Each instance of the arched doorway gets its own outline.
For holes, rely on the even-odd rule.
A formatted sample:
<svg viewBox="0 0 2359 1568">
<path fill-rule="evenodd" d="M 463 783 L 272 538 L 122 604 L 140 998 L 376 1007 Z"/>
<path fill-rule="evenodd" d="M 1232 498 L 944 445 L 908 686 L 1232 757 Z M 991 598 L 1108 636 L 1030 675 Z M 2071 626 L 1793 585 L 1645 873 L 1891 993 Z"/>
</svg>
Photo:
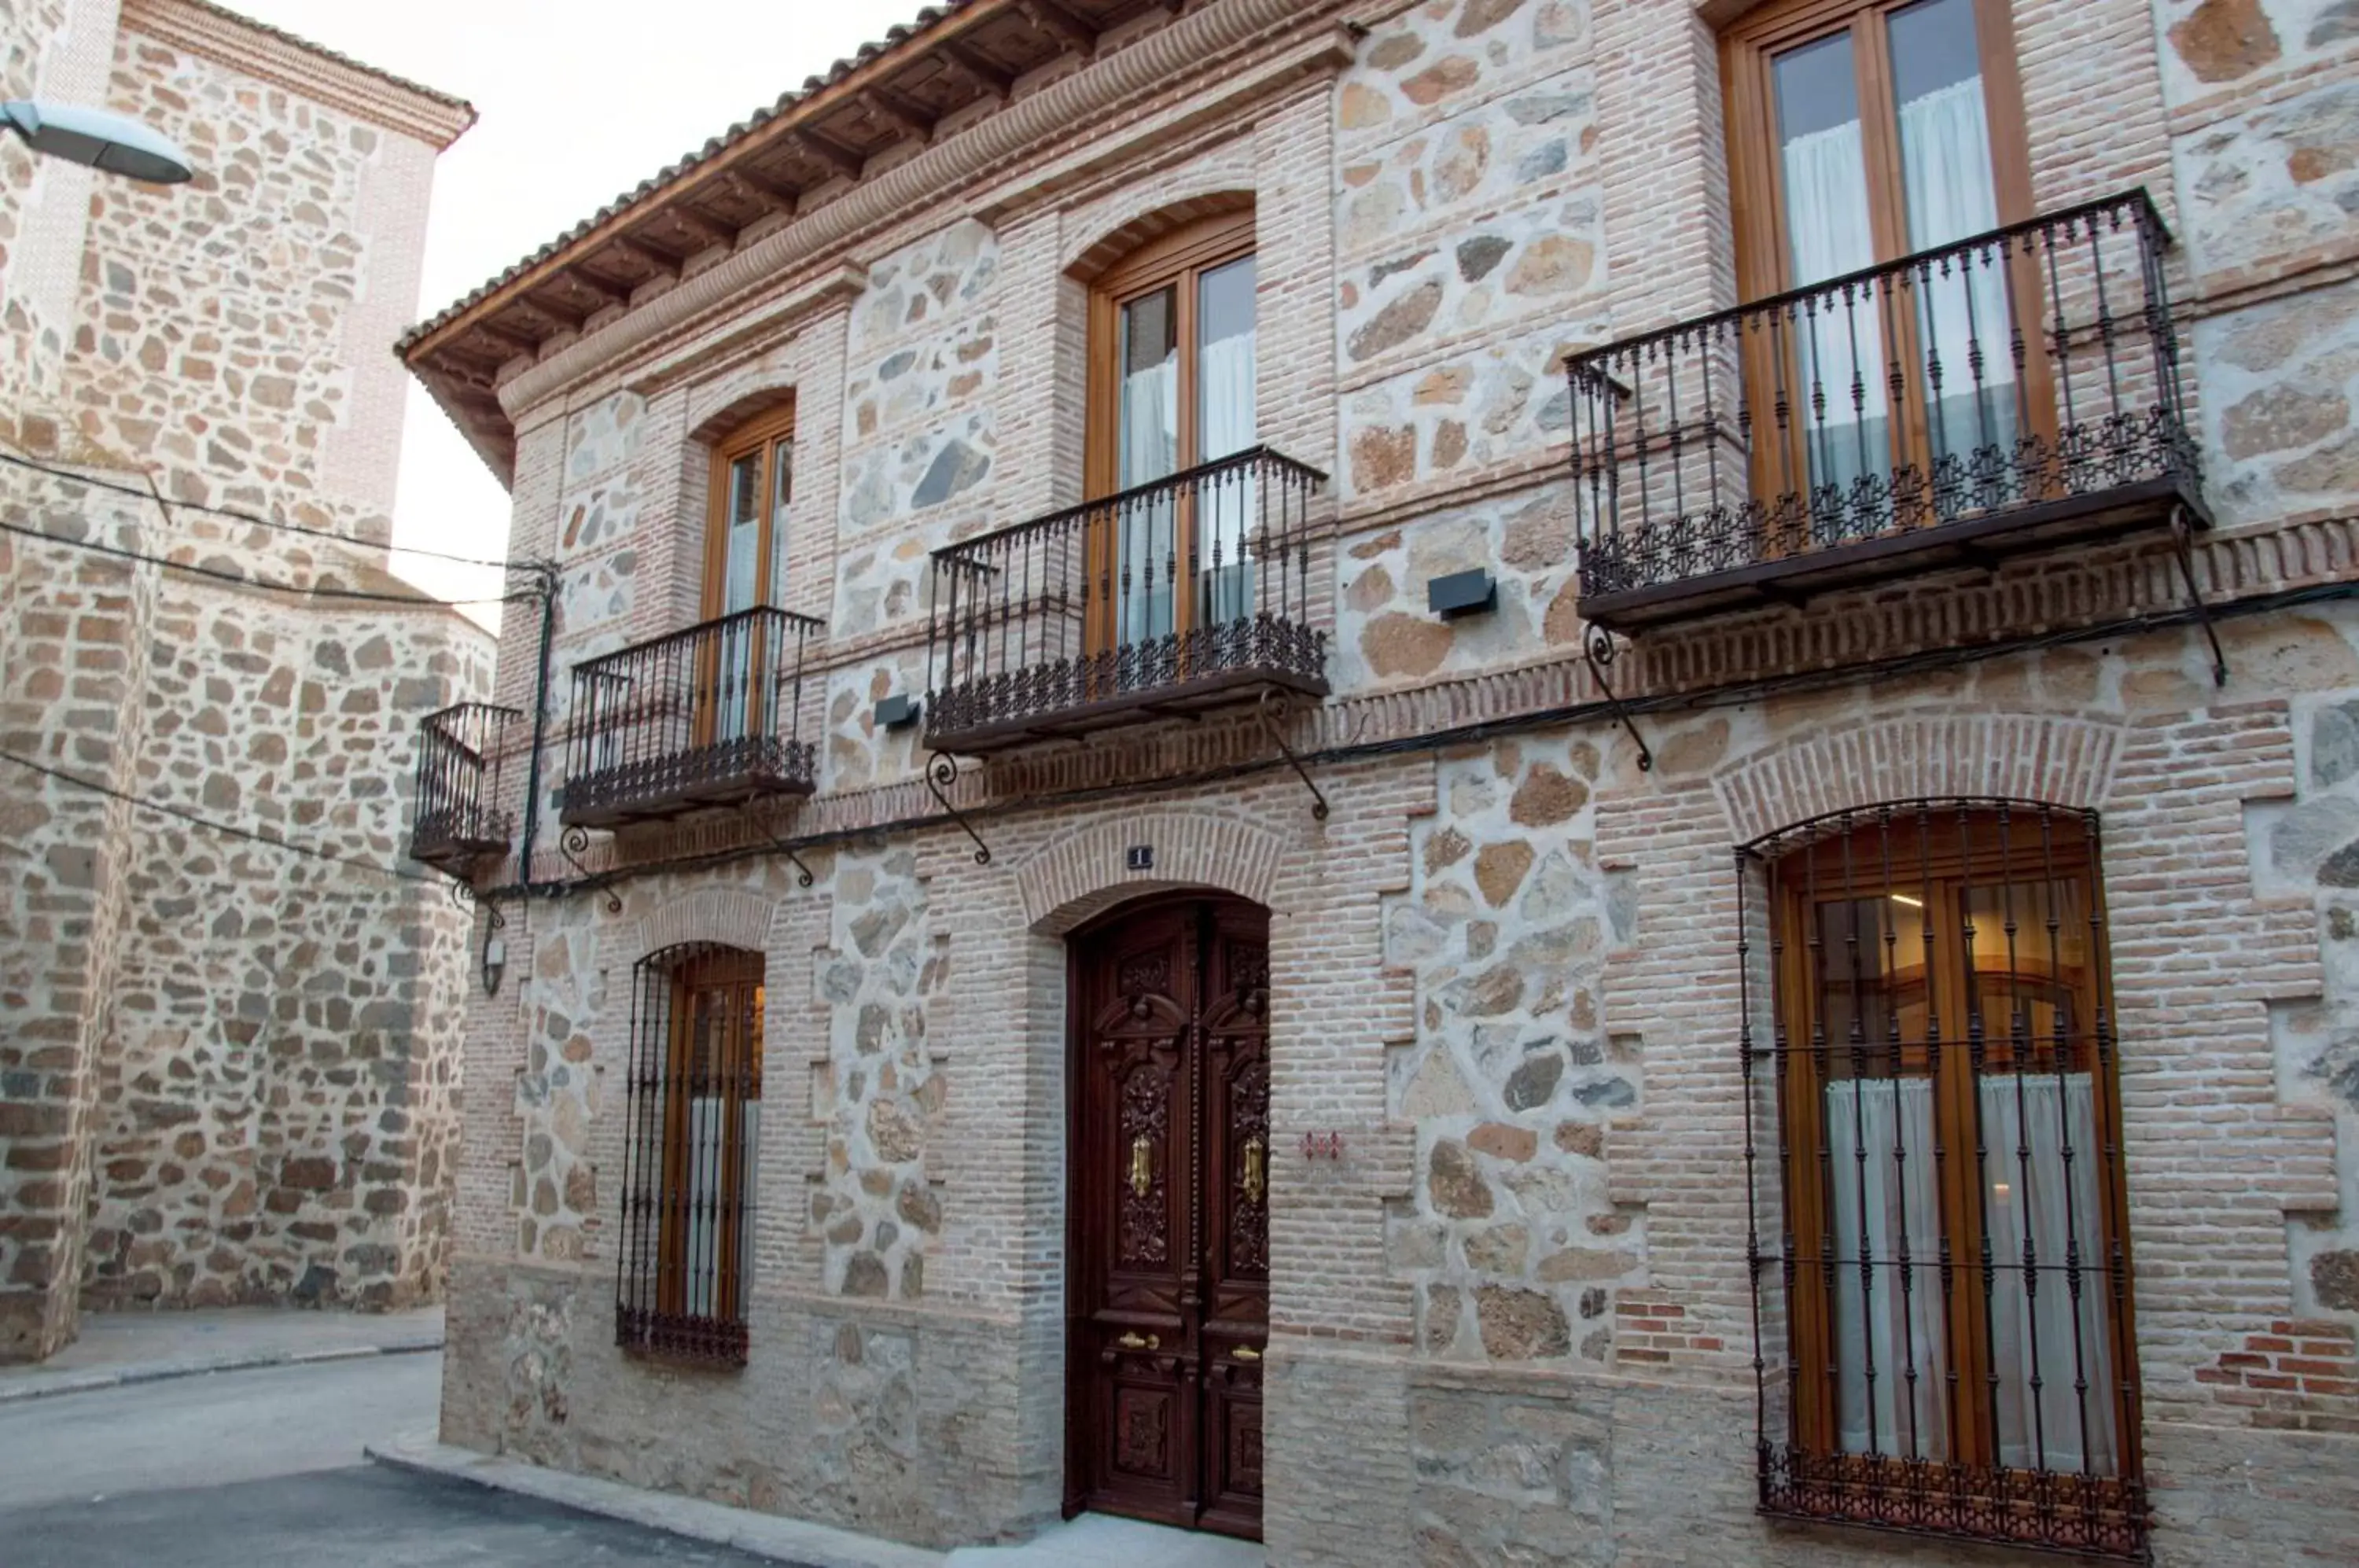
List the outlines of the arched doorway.
<svg viewBox="0 0 2359 1568">
<path fill-rule="evenodd" d="M 1232 897 L 1172 897 L 1125 906 L 1070 941 L 1069 1308 L 1067 1513 L 1093 1509 L 1259 1540 L 1262 1512 L 1262 1355 L 1266 1340 L 1269 1174 L 1267 978 L 1268 911 Z"/>
</svg>

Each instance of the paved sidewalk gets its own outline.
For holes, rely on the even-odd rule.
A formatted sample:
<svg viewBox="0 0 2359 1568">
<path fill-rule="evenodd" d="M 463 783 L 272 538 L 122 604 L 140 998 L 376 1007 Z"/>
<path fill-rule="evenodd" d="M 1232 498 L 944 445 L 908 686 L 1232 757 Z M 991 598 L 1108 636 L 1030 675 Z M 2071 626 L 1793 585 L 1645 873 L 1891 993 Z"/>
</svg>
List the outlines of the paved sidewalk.
<svg viewBox="0 0 2359 1568">
<path fill-rule="evenodd" d="M 367 1455 L 380 1465 L 456 1479 L 624 1520 L 801 1568 L 1260 1568 L 1266 1559 L 1260 1546 L 1099 1516 L 1086 1516 L 1052 1527 L 1029 1543 L 1008 1547 L 966 1547 L 943 1554 L 823 1526 L 537 1466 L 445 1444 L 423 1435 L 367 1447 Z"/>
<path fill-rule="evenodd" d="M 437 1306 L 400 1312 L 375 1314 L 257 1307 L 193 1312 L 133 1312 L 82 1314 L 78 1341 L 38 1366 L 0 1367 L 0 1404 L 212 1372 L 439 1350 L 443 1343 L 443 1309 Z"/>
</svg>

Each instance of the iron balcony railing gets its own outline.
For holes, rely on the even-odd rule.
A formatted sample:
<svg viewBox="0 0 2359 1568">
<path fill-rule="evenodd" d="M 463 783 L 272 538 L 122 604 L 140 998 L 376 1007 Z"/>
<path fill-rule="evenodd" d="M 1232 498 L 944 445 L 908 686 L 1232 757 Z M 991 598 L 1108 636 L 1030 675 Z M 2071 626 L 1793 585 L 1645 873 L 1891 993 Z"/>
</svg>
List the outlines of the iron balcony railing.
<svg viewBox="0 0 2359 1568">
<path fill-rule="evenodd" d="M 1044 735 L 1071 735 L 1152 713 L 1187 713 L 1273 689 L 1324 694 L 1325 634 L 1310 624 L 1310 501 L 1326 476 L 1265 446 L 933 552 L 926 737 L 936 750 L 983 752 Z"/>
<path fill-rule="evenodd" d="M 1984 564 L 2006 550 L 2090 538 L 2181 515 L 2203 524 L 2198 450 L 2190 431 L 2164 261 L 2170 236 L 2146 192 L 2136 190 L 1615 343 L 1570 361 L 1580 597 L 1584 617 L 1604 627 L 1629 627 L 1765 603 L 1948 564 Z"/>
<path fill-rule="evenodd" d="M 429 714 L 421 721 L 416 766 L 410 856 L 437 866 L 450 866 L 507 851 L 514 833 L 515 813 L 502 806 L 501 776 L 506 730 L 522 716 L 513 709 L 484 703 L 461 703 Z"/>
<path fill-rule="evenodd" d="M 742 805 L 766 797 L 810 793 L 815 782 L 816 748 L 804 736 L 805 666 L 810 642 L 824 625 L 809 616 L 766 607 L 746 610 L 578 665 L 573 671 L 569 768 L 560 816 L 568 826 L 607 827 L 710 807 Z"/>
</svg>

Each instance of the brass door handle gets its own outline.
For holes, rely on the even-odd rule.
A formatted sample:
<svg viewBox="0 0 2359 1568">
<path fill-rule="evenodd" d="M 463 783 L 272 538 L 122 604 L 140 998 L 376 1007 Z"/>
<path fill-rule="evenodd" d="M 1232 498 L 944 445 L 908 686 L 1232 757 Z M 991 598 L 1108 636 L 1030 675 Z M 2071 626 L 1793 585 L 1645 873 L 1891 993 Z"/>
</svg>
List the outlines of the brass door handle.
<svg viewBox="0 0 2359 1568">
<path fill-rule="evenodd" d="M 1265 1140 L 1257 1135 L 1246 1140 L 1243 1149 L 1244 1167 L 1242 1186 L 1248 1202 L 1257 1204 L 1262 1202 L 1266 1191 L 1266 1156 Z"/>
<path fill-rule="evenodd" d="M 1238 1346 L 1232 1351 L 1233 1360 L 1244 1363 L 1257 1363 L 1262 1357 L 1260 1352 L 1249 1346 Z"/>
<path fill-rule="evenodd" d="M 1135 1138 L 1130 1149 L 1131 1161 L 1129 1181 L 1135 1195 L 1142 1199 L 1147 1195 L 1153 1184 L 1152 1141 L 1148 1136 L 1142 1134 Z"/>
<path fill-rule="evenodd" d="M 1142 1350 L 1150 1351 L 1159 1349 L 1159 1336 L 1152 1334 L 1143 1337 L 1133 1332 L 1125 1332 L 1114 1343 L 1125 1349 L 1136 1351 Z"/>
</svg>

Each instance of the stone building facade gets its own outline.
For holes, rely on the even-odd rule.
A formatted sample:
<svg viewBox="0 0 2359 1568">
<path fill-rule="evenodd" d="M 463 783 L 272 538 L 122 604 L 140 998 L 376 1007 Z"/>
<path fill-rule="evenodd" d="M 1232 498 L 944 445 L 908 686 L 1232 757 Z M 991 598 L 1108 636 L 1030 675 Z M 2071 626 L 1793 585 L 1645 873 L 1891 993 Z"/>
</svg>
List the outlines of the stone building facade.
<svg viewBox="0 0 2359 1568">
<path fill-rule="evenodd" d="M 2359 1508 L 2358 610 L 2354 610 L 2359 17 L 2322 0 L 1941 0 L 1913 6 L 1694 0 L 972 0 L 842 63 L 411 332 L 403 352 L 513 488 L 516 552 L 557 563 L 553 626 L 511 623 L 499 660 L 501 827 L 473 867 L 514 979 L 470 1010 L 464 1113 L 443 1432 L 451 1443 L 936 1546 L 1020 1540 L 1082 1505 L 1257 1534 L 1277 1564 L 2016 1562 L 2034 1543 L 2182 1564 L 2344 1561 Z M 1144 381 L 1169 350 L 1182 388 L 1239 386 L 1215 278 L 1250 215 L 1252 439 L 1286 458 L 1234 458 L 1237 413 L 1182 397 L 1159 489 L 1124 434 L 1172 406 Z M 1883 137 L 1874 246 L 1803 269 L 1804 134 Z M 1996 219 L 1906 240 L 1930 99 L 1985 122 Z M 1864 117 L 1749 121 L 1829 27 L 1848 27 Z M 1103 1060 L 1198 1062 L 1226 1050 L 1229 1121 L 1182 1136 L 1201 1101 L 1097 1099 Z M 1136 278 L 1184 280 L 1172 332 Z M 1242 537 L 1257 610 L 1226 614 Z"/>
<path fill-rule="evenodd" d="M 0 143 L 0 497 L 11 531 L 0 544 L 0 1358 L 39 1358 L 74 1337 L 80 1309 L 268 1302 L 385 1308 L 438 1298 L 447 1263 L 466 920 L 434 880 L 401 861 L 417 718 L 488 687 L 494 639 L 386 569 L 405 380 L 386 348 L 415 305 L 434 159 L 473 120 L 468 107 L 196 0 L 11 0 L 0 9 L 0 94 L 108 106 L 174 136 L 199 170 L 183 187 L 138 187 Z"/>
</svg>

